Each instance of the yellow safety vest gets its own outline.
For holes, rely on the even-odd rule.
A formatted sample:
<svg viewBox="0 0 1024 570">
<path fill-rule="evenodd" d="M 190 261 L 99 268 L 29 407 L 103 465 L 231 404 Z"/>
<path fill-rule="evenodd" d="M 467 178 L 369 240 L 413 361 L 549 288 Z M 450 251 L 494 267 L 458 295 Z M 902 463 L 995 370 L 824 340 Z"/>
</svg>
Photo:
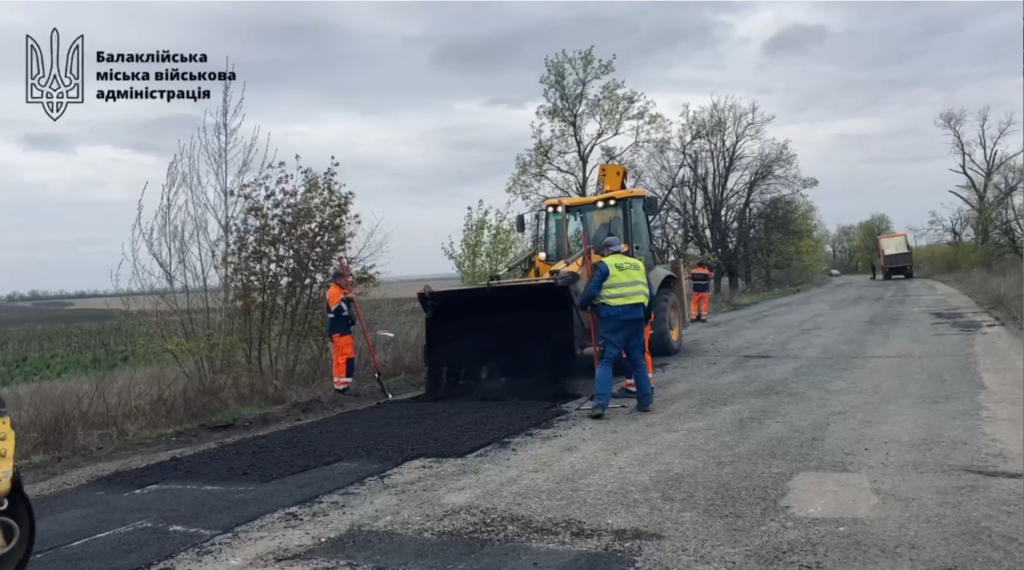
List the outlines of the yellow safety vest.
<svg viewBox="0 0 1024 570">
<path fill-rule="evenodd" d="M 609 276 L 604 282 L 596 302 L 616 306 L 635 304 L 647 304 L 649 300 L 649 292 L 647 275 L 642 261 L 617 253 L 601 259 L 609 270 Z"/>
</svg>

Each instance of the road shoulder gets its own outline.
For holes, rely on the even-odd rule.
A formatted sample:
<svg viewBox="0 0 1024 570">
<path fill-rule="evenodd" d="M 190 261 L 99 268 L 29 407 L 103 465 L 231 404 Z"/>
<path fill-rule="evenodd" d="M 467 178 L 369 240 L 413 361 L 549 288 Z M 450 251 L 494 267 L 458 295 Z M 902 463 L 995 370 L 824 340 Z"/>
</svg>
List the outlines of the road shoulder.
<svg viewBox="0 0 1024 570">
<path fill-rule="evenodd" d="M 973 337 L 973 359 L 983 390 L 980 398 L 983 405 L 982 426 L 1001 459 L 1000 469 L 1010 475 L 1024 472 L 1024 344 L 1019 336 L 1008 327 L 991 318 L 977 303 L 964 293 L 944 283 L 932 280 L 933 286 L 950 301 L 952 305 L 966 314 L 987 315 L 983 325 Z"/>
</svg>

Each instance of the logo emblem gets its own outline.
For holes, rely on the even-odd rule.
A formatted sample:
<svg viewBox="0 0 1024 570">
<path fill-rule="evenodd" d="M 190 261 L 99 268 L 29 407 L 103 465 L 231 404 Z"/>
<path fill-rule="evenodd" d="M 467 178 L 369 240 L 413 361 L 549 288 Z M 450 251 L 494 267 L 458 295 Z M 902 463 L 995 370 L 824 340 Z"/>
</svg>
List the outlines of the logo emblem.
<svg viewBox="0 0 1024 570">
<path fill-rule="evenodd" d="M 55 28 L 50 32 L 49 59 L 45 57 L 42 49 L 39 44 L 32 36 L 26 35 L 26 104 L 40 104 L 44 111 L 53 121 L 57 121 L 65 112 L 70 104 L 84 103 L 84 36 L 80 35 L 71 44 L 65 53 L 61 52 L 59 31 Z"/>
</svg>

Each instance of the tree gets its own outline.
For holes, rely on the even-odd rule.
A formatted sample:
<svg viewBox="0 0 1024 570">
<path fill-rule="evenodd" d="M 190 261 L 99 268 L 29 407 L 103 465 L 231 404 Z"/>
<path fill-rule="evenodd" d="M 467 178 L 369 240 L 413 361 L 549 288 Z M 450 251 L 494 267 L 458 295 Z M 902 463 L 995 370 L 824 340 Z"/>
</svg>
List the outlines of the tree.
<svg viewBox="0 0 1024 570">
<path fill-rule="evenodd" d="M 659 198 L 660 208 L 651 225 L 653 248 L 661 259 L 684 258 L 690 245 L 687 234 L 690 179 L 688 173 L 691 146 L 694 141 L 688 120 L 691 108 L 686 104 L 675 121 L 656 116 L 654 134 L 638 165 L 629 165 L 635 187 L 644 188 Z"/>
<path fill-rule="evenodd" d="M 516 230 L 513 216 L 509 212 L 509 204 L 502 209 L 493 208 L 485 205 L 483 200 L 479 200 L 475 209 L 467 206 L 461 238 L 457 246 L 449 235 L 448 243 L 441 246 L 444 254 L 452 263 L 464 284 L 472 285 L 485 283 L 491 275 L 503 273 L 510 261 L 523 252 L 525 244 Z"/>
<path fill-rule="evenodd" d="M 745 258 L 751 247 L 751 215 L 754 208 L 775 196 L 801 192 L 817 186 L 817 180 L 801 176 L 796 154 L 787 142 L 768 137 L 767 130 L 776 117 L 765 112 L 756 101 L 744 103 L 734 96 L 719 97 L 713 96 L 708 104 L 680 119 L 686 123 L 692 140 L 688 146 L 686 159 L 689 182 L 687 239 L 702 253 L 714 253 L 720 261 L 721 267 L 715 278 L 715 293 L 721 292 L 721 279 L 725 273 L 732 293 L 738 292 L 741 274 L 749 280 L 751 269 Z"/>
<path fill-rule="evenodd" d="M 236 102 L 230 81 L 224 81 L 220 106 L 214 112 L 204 115 L 204 124 L 188 143 L 179 143 L 179 150 L 170 161 L 152 215 L 145 211 L 148 183 L 140 196 L 128 246 L 113 279 L 126 309 L 134 310 L 145 309 L 152 336 L 190 378 L 207 381 L 234 365 L 232 350 L 227 339 L 232 335 L 229 253 L 233 226 L 237 223 L 240 210 L 238 188 L 266 172 L 269 143 L 260 151 L 258 126 L 249 136 L 243 134 L 244 87 Z M 130 293 L 135 291 L 157 291 L 143 308 Z M 123 270 L 127 270 L 126 283 L 121 283 Z"/>
<path fill-rule="evenodd" d="M 613 78 L 615 55 L 609 61 L 597 57 L 593 46 L 568 53 L 564 50 L 543 60 L 545 70 L 540 79 L 544 101 L 536 110 L 536 120 L 531 123 L 533 145 L 515 158 L 515 169 L 505 189 L 510 195 L 529 204 L 554 196 L 586 196 L 593 187 L 592 181 L 599 162 L 623 162 L 635 157 L 651 134 L 654 124 L 653 106 L 642 93 L 626 88 L 623 81 Z"/>
<path fill-rule="evenodd" d="M 822 230 L 814 204 L 804 196 L 797 194 L 772 197 L 754 211 L 751 222 L 751 243 L 748 262 L 751 269 L 752 283 L 765 288 L 772 288 L 778 285 L 792 285 L 802 282 L 812 275 L 819 272 L 825 255 Z"/>
<path fill-rule="evenodd" d="M 895 233 L 891 219 L 885 213 L 873 213 L 869 218 L 858 223 L 856 232 L 854 262 L 856 269 L 866 269 L 877 256 L 877 236 Z"/>
<path fill-rule="evenodd" d="M 948 170 L 963 178 L 956 190 L 948 190 L 971 212 L 974 240 L 976 244 L 983 247 L 989 245 L 997 231 L 999 213 L 1013 198 L 1012 189 L 1001 187 L 1000 176 L 1014 170 L 1013 166 L 1018 157 L 1024 152 L 1024 148 L 1008 148 L 1008 138 L 1016 132 L 1016 122 L 1013 114 L 1009 113 L 996 122 L 992 120 L 990 108 L 986 106 L 978 110 L 972 116 L 963 108 L 946 110 L 938 115 L 935 122 L 937 127 L 949 138 L 950 154 L 955 157 L 956 165 Z"/>
<path fill-rule="evenodd" d="M 838 269 L 844 272 L 848 272 L 856 269 L 855 261 L 856 255 L 856 241 L 857 229 L 856 225 L 849 225 L 839 224 L 834 231 L 829 234 L 828 239 L 828 246 L 833 266 Z"/>
<path fill-rule="evenodd" d="M 280 384 L 281 380 L 317 373 L 300 367 L 306 363 L 317 361 L 315 352 L 322 350 L 321 336 L 316 334 L 323 322 L 323 285 L 339 258 L 346 258 L 360 234 L 361 218 L 354 210 L 355 195 L 337 180 L 337 161 L 332 157 L 330 165 L 323 173 L 301 165 L 297 155 L 295 171 L 288 171 L 285 162 L 279 162 L 274 171 L 243 187 L 240 193 L 242 204 L 238 226 L 234 227 L 232 244 L 234 305 L 238 308 L 242 351 L 248 370 Z M 377 278 L 373 261 L 349 267 L 355 284 L 373 283 Z"/>
</svg>

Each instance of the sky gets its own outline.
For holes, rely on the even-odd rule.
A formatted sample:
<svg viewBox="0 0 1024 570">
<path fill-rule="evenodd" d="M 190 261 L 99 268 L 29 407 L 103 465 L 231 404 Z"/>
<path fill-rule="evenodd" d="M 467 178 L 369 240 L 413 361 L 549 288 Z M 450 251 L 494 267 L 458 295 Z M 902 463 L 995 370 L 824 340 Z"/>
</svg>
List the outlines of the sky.
<svg viewBox="0 0 1024 570">
<path fill-rule="evenodd" d="M 927 212 L 950 200 L 947 190 L 957 183 L 946 144 L 932 121 L 945 107 L 990 105 L 994 111 L 1024 113 L 1019 2 L 623 3 L 0 3 L 0 53 L 25 54 L 26 33 L 47 50 L 50 29 L 58 28 L 63 46 L 85 35 L 86 102 L 71 106 L 56 123 L 25 99 L 25 58 L 0 58 L 0 293 L 13 290 L 109 288 L 144 184 L 158 187 L 179 140 L 187 139 L 217 102 L 127 100 L 111 103 L 95 99 L 96 88 L 117 86 L 95 80 L 96 73 L 113 66 L 96 62 L 95 52 L 148 52 L 162 50 L 209 54 L 210 64 L 188 69 L 217 71 L 229 57 L 245 90 L 246 126 L 259 126 L 281 159 L 302 155 L 304 164 L 323 169 L 332 154 L 341 162 L 340 177 L 356 195 L 357 209 L 365 216 L 379 216 L 391 237 L 384 270 L 391 275 L 439 274 L 452 271 L 439 245 L 460 231 L 465 208 L 480 198 L 498 206 L 517 154 L 531 144 L 529 126 L 542 92 L 538 83 L 546 54 L 594 46 L 600 57 L 617 56 L 617 76 L 653 99 L 662 113 L 676 115 L 685 101 L 698 106 L 715 93 L 755 99 L 777 117 L 770 134 L 793 141 L 804 172 L 821 183 L 810 193 L 827 225 L 856 222 L 879 210 L 888 213 L 900 230 L 926 222 Z"/>
</svg>

